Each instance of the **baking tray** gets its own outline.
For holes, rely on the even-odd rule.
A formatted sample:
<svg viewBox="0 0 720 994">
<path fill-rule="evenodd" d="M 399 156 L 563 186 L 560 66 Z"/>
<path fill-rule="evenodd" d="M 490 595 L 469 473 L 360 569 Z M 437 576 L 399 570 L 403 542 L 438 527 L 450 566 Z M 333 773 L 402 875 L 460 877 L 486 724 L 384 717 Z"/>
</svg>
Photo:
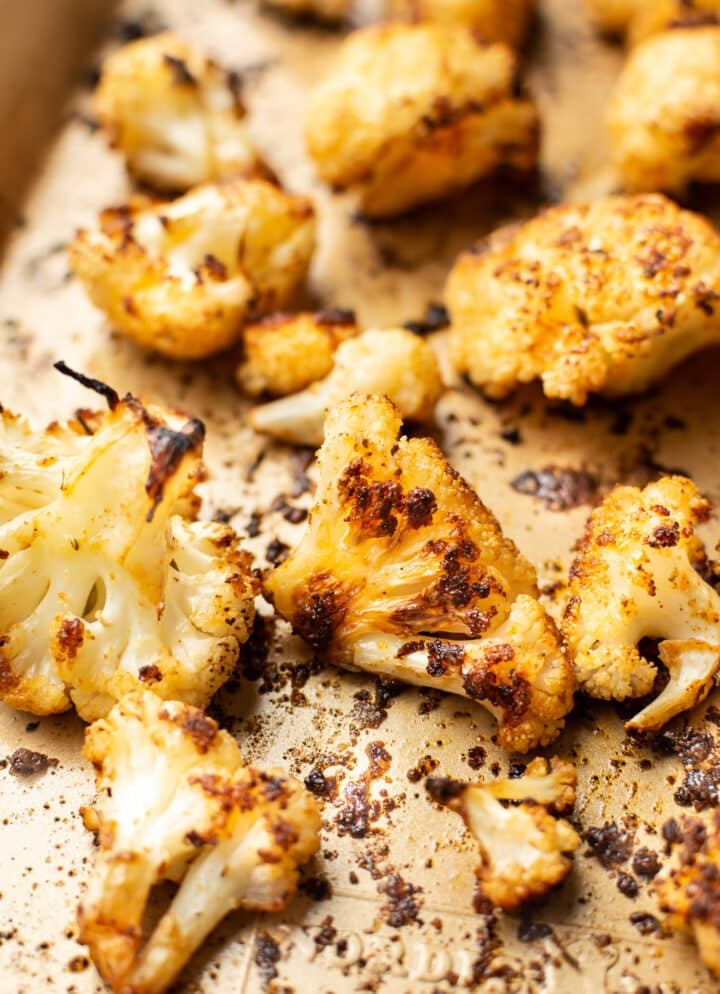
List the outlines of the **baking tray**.
<svg viewBox="0 0 720 994">
<path fill-rule="evenodd" d="M 639 848 L 663 851 L 662 825 L 702 797 L 687 786 L 686 773 L 711 762 L 678 733 L 650 748 L 625 738 L 619 709 L 582 703 L 554 750 L 577 761 L 580 793 L 574 819 L 586 837 L 569 878 L 555 895 L 526 916 L 483 917 L 472 912 L 474 849 L 458 818 L 429 804 L 421 781 L 427 771 L 467 778 L 506 773 L 511 758 L 492 743 L 493 723 L 469 701 L 410 689 L 386 698 L 371 678 L 318 668 L 283 623 L 268 620 L 237 681 L 218 697 L 214 712 L 236 734 L 249 761 L 280 763 L 302 778 L 318 768 L 334 790 L 324 803 L 323 846 L 291 907 L 281 915 L 234 914 L 218 929 L 181 977 L 182 994 L 248 994 L 252 992 L 423 994 L 468 990 L 497 994 L 641 994 L 698 994 L 720 990 L 702 967 L 689 940 L 658 934 L 653 898 L 633 859 Z M 0 284 L 1 401 L 43 423 L 91 402 L 82 389 L 50 370 L 58 357 L 117 388 L 185 408 L 206 420 L 208 432 L 204 514 L 227 517 L 242 532 L 252 519 L 259 533 L 246 541 L 261 565 L 303 528 L 283 518 L 283 502 L 307 508 L 313 479 L 308 454 L 268 444 L 243 426 L 244 407 L 225 359 L 197 366 L 175 365 L 147 355 L 109 331 L 68 272 L 63 249 L 72 232 L 103 206 L 124 201 L 129 189 L 122 167 L 88 119 L 88 90 L 103 48 L 145 27 L 171 26 L 244 76 L 253 136 L 286 185 L 316 197 L 321 225 L 308 302 L 355 308 L 363 324 L 383 326 L 418 318 L 440 297 L 444 276 L 456 252 L 497 225 L 530 215 L 541 202 L 603 194 L 612 188 L 600 116 L 623 52 L 594 38 L 577 2 L 545 0 L 528 56 L 528 78 L 546 120 L 542 172 L 532 190 L 486 185 L 448 204 L 390 224 L 365 225 L 354 216 L 352 197 L 332 195 L 317 183 L 303 149 L 301 120 L 308 93 L 338 45 L 338 32 L 289 23 L 240 0 L 172 0 L 114 5 L 90 0 L 29 0 L 1 4 L 0 89 L 2 224 L 7 233 Z M 525 389 L 507 403 L 491 405 L 456 380 L 438 407 L 436 434 L 455 466 L 464 473 L 539 570 L 546 601 L 555 611 L 571 554 L 592 500 L 619 479 L 643 484 L 664 469 L 683 469 L 720 506 L 720 411 L 716 402 L 720 355 L 716 351 L 686 362 L 652 395 L 619 405 L 594 402 L 581 414 L 547 404 L 536 387 Z M 79 756 L 84 726 L 71 714 L 39 720 L 0 706 L 0 758 L 23 745 L 59 760 L 44 776 L 23 780 L 0 768 L 0 994 L 89 993 L 102 988 L 76 937 L 73 914 L 93 857 L 92 839 L 82 828 L 77 809 L 93 797 L 92 773 Z M 716 712 L 694 711 L 689 726 L 713 734 Z M 720 530 L 714 516 L 702 532 L 712 548 Z M 551 490 L 559 469 L 570 470 L 559 493 Z M 443 332 L 432 337 L 442 356 Z"/>
</svg>

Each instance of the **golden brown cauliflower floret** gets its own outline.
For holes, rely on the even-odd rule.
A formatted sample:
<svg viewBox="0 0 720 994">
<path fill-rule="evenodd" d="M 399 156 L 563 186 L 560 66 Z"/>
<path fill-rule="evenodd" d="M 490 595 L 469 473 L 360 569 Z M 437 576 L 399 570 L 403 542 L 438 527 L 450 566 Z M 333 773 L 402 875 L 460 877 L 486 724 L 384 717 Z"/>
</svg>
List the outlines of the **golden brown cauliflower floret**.
<svg viewBox="0 0 720 994">
<path fill-rule="evenodd" d="M 516 58 L 505 45 L 486 45 L 464 26 L 455 24 L 387 25 L 369 27 L 352 33 L 342 45 L 334 70 L 315 93 L 307 116 L 306 133 L 309 150 L 321 178 L 336 187 L 356 189 L 363 212 L 370 217 L 391 216 L 462 189 L 504 165 L 527 171 L 536 165 L 538 149 L 538 115 L 530 100 L 516 95 Z"/>
<path fill-rule="evenodd" d="M 264 5 L 272 9 L 294 17 L 307 17 L 330 24 L 335 24 L 347 20 L 353 8 L 353 0 L 263 0 Z"/>
<path fill-rule="evenodd" d="M 360 333 L 354 314 L 349 311 L 332 309 L 314 313 L 274 314 L 245 327 L 243 334 L 244 357 L 236 372 L 237 381 L 245 393 L 256 396 L 266 393 L 279 396 L 295 393 L 322 379 L 332 370 L 334 354 L 341 343 Z"/>
<path fill-rule="evenodd" d="M 525 38 L 528 25 L 535 6 L 535 0 L 388 0 L 389 10 L 394 18 L 420 22 L 425 21 L 464 24 L 487 42 L 502 42 L 512 47 L 519 47 Z"/>
<path fill-rule="evenodd" d="M 486 783 L 468 784 L 441 778 L 426 780 L 426 788 L 433 799 L 460 814 L 479 845 L 482 861 L 476 872 L 478 883 L 476 910 L 486 912 L 496 907 L 511 911 L 546 894 L 566 877 L 572 866 L 572 857 L 581 840 L 568 821 L 554 816 L 571 811 L 575 801 L 576 772 L 572 764 L 553 758 L 550 764 L 546 759 L 537 758 L 528 765 L 525 774 L 520 777 Z M 506 806 L 502 801 L 515 803 Z"/>
<path fill-rule="evenodd" d="M 240 908 L 275 912 L 286 906 L 297 888 L 298 868 L 319 849 L 320 817 L 313 797 L 297 782 L 279 770 L 262 770 L 244 765 L 236 741 L 199 710 L 175 701 L 163 702 L 150 692 L 128 694 L 105 718 L 87 729 L 84 753 L 96 769 L 98 796 L 94 810 L 84 810 L 85 825 L 99 833 L 100 849 L 79 912 L 80 940 L 87 944 L 97 969 L 115 994 L 161 994 L 214 927 L 231 911 Z M 143 916 L 153 887 L 165 878 L 181 884 L 169 906 L 143 946 Z"/>
<path fill-rule="evenodd" d="M 177 359 L 199 359 L 227 348 L 239 339 L 245 320 L 285 306 L 305 279 L 314 248 L 315 226 L 313 206 L 305 198 L 288 195 L 268 182 L 236 180 L 197 188 L 175 201 L 155 204 L 138 197 L 126 206 L 102 211 L 97 229 L 79 231 L 69 249 L 71 267 L 82 281 L 93 303 L 105 313 L 114 327 L 142 345 Z"/>
<path fill-rule="evenodd" d="M 308 446 L 318 446 L 323 442 L 325 412 L 354 393 L 386 395 L 396 406 L 404 420 L 430 421 L 444 386 L 435 354 L 429 344 L 409 331 L 402 329 L 384 330 L 369 330 L 339 346 L 335 355 L 332 371 L 323 379 L 301 392 L 257 407 L 249 412 L 248 419 L 255 430 L 273 435 L 288 442 Z"/>
<path fill-rule="evenodd" d="M 681 29 L 661 33 L 650 38 L 633 49 L 618 79 L 609 104 L 607 117 L 613 160 L 626 189 L 631 191 L 660 190 L 681 195 L 692 181 L 720 182 L 720 131 L 717 108 L 720 104 L 720 30 L 719 26 Z"/>
<path fill-rule="evenodd" d="M 578 555 L 572 567 L 562 630 L 570 656 L 574 660 L 579 688 L 594 697 L 618 700 L 642 696 L 652 691 L 657 668 L 640 654 L 637 645 L 645 637 L 660 639 L 659 654 L 671 677 L 661 694 L 625 726 L 632 730 L 645 731 L 658 729 L 677 714 L 695 705 L 709 693 L 720 664 L 720 597 L 696 570 L 705 562 L 704 548 L 693 527 L 708 518 L 709 506 L 688 478 L 668 476 L 642 489 L 626 486 L 616 487 L 591 514 Z"/>
<path fill-rule="evenodd" d="M 591 16 L 601 30 L 611 34 L 627 34 L 630 44 L 636 44 L 650 35 L 672 28 L 713 23 L 720 13 L 720 0 L 586 0 Z"/>
<path fill-rule="evenodd" d="M 449 466 L 436 444 L 429 439 L 400 437 L 400 412 L 384 397 L 355 395 L 330 410 L 325 427 L 325 441 L 318 455 L 319 483 L 306 534 L 292 554 L 265 582 L 277 610 L 310 645 L 338 665 L 460 694 L 484 704 L 499 720 L 499 741 L 505 746 L 523 751 L 554 739 L 572 705 L 574 683 L 572 666 L 564 656 L 555 626 L 536 599 L 535 572 L 466 482 Z"/>
<path fill-rule="evenodd" d="M 81 421 L 35 433 L 25 421 L 3 415 L 0 432 L 0 700 L 36 714 L 60 713 L 73 705 L 88 722 L 106 713 L 115 701 L 130 690 L 148 686 L 159 695 L 204 705 L 234 670 L 240 644 L 251 634 L 257 585 L 251 573 L 251 561 L 228 526 L 193 520 L 199 503 L 193 491 L 202 470 L 203 424 L 126 396 L 121 401 L 111 389 L 89 381 L 109 399 L 110 411 L 96 414 L 83 412 Z"/>
<path fill-rule="evenodd" d="M 181 39 L 168 32 L 129 43 L 111 55 L 104 64 L 101 78 L 95 97 L 95 111 L 113 146 L 121 151 L 131 174 L 157 189 L 170 192 L 182 192 L 198 184 L 231 176 L 265 176 L 268 172 L 248 137 L 238 75 L 224 71 Z"/>
<path fill-rule="evenodd" d="M 592 391 L 615 396 L 643 391 L 689 354 L 720 339 L 720 236 L 705 218 L 681 209 L 662 195 L 608 197 L 597 202 L 556 206 L 516 229 L 502 231 L 458 259 L 448 278 L 445 300 L 451 319 L 451 355 L 456 368 L 493 397 L 503 397 L 519 384 L 541 378 L 545 395 L 583 404 Z"/>
</svg>

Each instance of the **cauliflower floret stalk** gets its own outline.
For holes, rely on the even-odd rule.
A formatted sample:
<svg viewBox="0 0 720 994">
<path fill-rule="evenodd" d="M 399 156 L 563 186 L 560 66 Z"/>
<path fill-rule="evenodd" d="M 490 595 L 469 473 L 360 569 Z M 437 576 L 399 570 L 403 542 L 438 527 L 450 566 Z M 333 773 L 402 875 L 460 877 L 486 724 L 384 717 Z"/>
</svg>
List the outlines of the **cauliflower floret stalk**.
<svg viewBox="0 0 720 994">
<path fill-rule="evenodd" d="M 3 426 L 12 428 L 0 440 L 0 700 L 36 714 L 59 713 L 74 704 L 85 721 L 102 716 L 126 691 L 145 686 L 160 694 L 203 706 L 232 672 L 240 643 L 246 640 L 252 627 L 256 586 L 249 555 L 239 549 L 235 534 L 225 525 L 193 520 L 199 505 L 193 489 L 202 471 L 203 424 L 158 407 L 144 405 L 130 394 L 121 399 L 109 387 L 74 373 L 61 363 L 57 367 L 105 395 L 110 409 L 104 413 L 81 412 L 79 421 L 34 433 L 25 422 L 5 416 Z"/>
<path fill-rule="evenodd" d="M 477 911 L 491 911 L 495 906 L 511 912 L 527 902 L 542 897 L 566 877 L 572 867 L 572 855 L 579 845 L 579 836 L 565 819 L 554 817 L 572 810 L 575 799 L 576 773 L 571 764 L 555 758 L 550 762 L 538 757 L 530 763 L 522 777 L 484 783 L 468 784 L 442 778 L 431 778 L 426 781 L 426 788 L 433 799 L 461 815 L 480 848 L 482 861 L 476 872 L 478 884 Z"/>
<path fill-rule="evenodd" d="M 333 369 L 325 378 L 301 392 L 255 408 L 248 414 L 248 420 L 255 430 L 273 435 L 291 443 L 316 447 L 322 443 L 325 412 L 355 392 L 385 395 L 396 405 L 405 420 L 429 421 L 444 387 L 436 358 L 430 345 L 409 331 L 401 329 L 384 330 L 370 330 L 341 344 L 335 354 Z"/>
<path fill-rule="evenodd" d="M 117 994 L 157 994 L 165 989 L 216 924 L 236 907 L 276 912 L 286 905 L 296 890 L 299 867 L 318 851 L 320 820 L 315 800 L 302 786 L 279 770 L 262 770 L 244 765 L 236 741 L 198 709 L 176 701 L 164 702 L 149 691 L 131 693 L 87 731 L 84 753 L 95 767 L 99 797 L 94 809 L 83 812 L 87 827 L 99 832 L 100 851 L 79 911 L 80 934 L 103 978 Z M 142 919 L 152 887 L 165 878 L 181 884 L 168 909 L 143 946 Z"/>
<path fill-rule="evenodd" d="M 574 676 L 553 623 L 536 599 L 535 570 L 503 534 L 498 523 L 465 481 L 451 468 L 433 440 L 400 438 L 401 414 L 385 397 L 354 395 L 330 411 L 325 426 L 325 441 L 318 455 L 319 483 L 306 534 L 289 558 L 266 579 L 266 590 L 279 612 L 313 648 L 338 665 L 451 692 L 479 701 L 497 716 L 500 742 L 507 747 L 524 751 L 555 739 L 573 702 Z"/>
<path fill-rule="evenodd" d="M 637 646 L 644 637 L 659 639 L 659 655 L 671 678 L 663 691 L 625 726 L 639 732 L 656 730 L 678 714 L 706 698 L 720 668 L 720 597 L 697 571 L 705 562 L 704 546 L 693 529 L 709 516 L 709 506 L 690 479 L 673 475 L 640 489 L 626 486 L 616 487 L 591 514 L 571 575 L 562 628 L 569 653 L 575 664 L 579 687 L 593 697 L 617 700 L 642 696 L 652 691 L 658 668 L 639 653 Z"/>
</svg>

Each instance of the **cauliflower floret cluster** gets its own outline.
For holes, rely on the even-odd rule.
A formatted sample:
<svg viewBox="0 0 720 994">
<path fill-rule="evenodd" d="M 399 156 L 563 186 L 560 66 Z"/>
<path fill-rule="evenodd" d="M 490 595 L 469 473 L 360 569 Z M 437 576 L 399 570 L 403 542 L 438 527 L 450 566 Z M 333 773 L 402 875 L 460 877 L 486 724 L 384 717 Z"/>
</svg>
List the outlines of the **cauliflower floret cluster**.
<svg viewBox="0 0 720 994">
<path fill-rule="evenodd" d="M 389 0 L 389 8 L 393 17 L 405 20 L 463 24 L 469 27 L 486 42 L 502 42 L 513 47 L 519 47 L 525 38 L 528 25 L 535 6 L 535 0 Z"/>
<path fill-rule="evenodd" d="M 443 383 L 435 353 L 429 344 L 409 331 L 401 329 L 369 330 L 341 344 L 335 353 L 332 371 L 323 379 L 301 392 L 255 408 L 249 412 L 248 419 L 254 429 L 298 445 L 317 446 L 323 442 L 324 413 L 354 393 L 386 395 L 395 405 L 404 419 L 418 421 L 431 421 L 438 400 L 443 390 Z"/>
<path fill-rule="evenodd" d="M 310 645 L 338 665 L 460 694 L 482 703 L 497 715 L 500 741 L 505 747 L 523 750 L 553 740 L 573 702 L 574 677 L 554 625 L 537 600 L 534 569 L 501 532 L 498 522 L 430 439 L 400 437 L 401 415 L 385 397 L 355 395 L 330 410 L 325 427 L 325 441 L 318 455 L 319 482 L 307 532 L 294 552 L 265 582 L 277 610 Z"/>
<path fill-rule="evenodd" d="M 368 27 L 352 33 L 342 44 L 334 69 L 313 96 L 306 123 L 307 144 L 320 177 L 337 188 L 356 190 L 363 212 L 370 217 L 391 216 L 463 189 L 503 165 L 526 171 L 535 166 L 538 152 L 538 114 L 530 100 L 516 95 L 517 62 L 511 50 L 502 44 L 486 45 L 462 24 L 394 24 Z"/>
<path fill-rule="evenodd" d="M 330 24 L 341 22 L 348 18 L 353 8 L 353 0 L 263 0 L 265 6 L 294 17 L 308 17 Z"/>
<path fill-rule="evenodd" d="M 94 809 L 83 812 L 87 827 L 98 831 L 100 850 L 79 910 L 80 939 L 87 944 L 99 972 L 115 994 L 157 994 L 166 989 L 188 959 L 219 921 L 237 907 L 276 912 L 286 905 L 296 890 L 299 867 L 318 851 L 320 819 L 314 798 L 297 782 L 278 770 L 263 770 L 244 765 L 236 741 L 199 710 L 177 701 L 163 702 L 149 691 L 129 694 L 87 732 L 84 754 L 95 766 L 99 796 Z M 142 921 L 152 887 L 165 878 L 181 884 L 171 903 L 143 947 Z"/>
<path fill-rule="evenodd" d="M 654 35 L 633 49 L 617 81 L 609 104 L 607 117 L 613 160 L 626 189 L 632 191 L 655 190 L 683 194 L 691 181 L 720 182 L 720 132 L 717 109 L 720 104 L 720 25 L 672 30 Z"/>
<path fill-rule="evenodd" d="M 165 33 L 128 43 L 107 58 L 94 101 L 95 111 L 113 146 L 121 151 L 131 174 L 157 189 L 170 192 L 182 192 L 198 184 L 231 176 L 264 176 L 268 172 L 248 136 L 238 75 L 225 71 L 173 34 Z"/>
<path fill-rule="evenodd" d="M 584 405 L 590 392 L 616 396 L 644 390 L 690 353 L 720 340 L 720 235 L 702 216 L 683 210 L 661 195 L 609 197 L 592 203 L 562 205 L 551 209 L 517 229 L 505 230 L 460 257 L 448 278 L 445 301 L 451 317 L 451 355 L 456 368 L 493 397 L 503 397 L 519 384 L 541 378 L 545 395 Z"/>
<path fill-rule="evenodd" d="M 142 345 L 177 359 L 199 359 L 227 348 L 239 339 L 246 320 L 286 305 L 305 278 L 314 249 L 315 221 L 312 204 L 305 198 L 289 195 L 262 180 L 233 180 L 199 187 L 170 203 L 153 203 L 137 197 L 126 206 L 102 211 L 97 229 L 79 231 L 70 247 L 70 264 L 96 306 L 105 313 L 114 327 Z"/>
<path fill-rule="evenodd" d="M 636 646 L 645 637 L 660 639 L 659 654 L 671 677 L 663 692 L 625 726 L 636 731 L 652 731 L 703 699 L 711 688 L 720 665 L 720 597 L 696 570 L 705 563 L 704 546 L 693 529 L 708 518 L 709 506 L 689 479 L 677 476 L 662 479 L 642 489 L 618 485 L 591 515 L 571 573 L 562 629 L 570 656 L 574 659 L 579 687 L 595 698 L 622 700 L 645 695 L 653 689 L 657 667 L 641 655 Z"/>
<path fill-rule="evenodd" d="M 627 34 L 630 44 L 635 44 L 653 34 L 672 28 L 713 23 L 720 13 L 720 0 L 585 0 L 591 15 L 600 29 L 611 34 Z"/>
<path fill-rule="evenodd" d="M 236 370 L 236 378 L 243 391 L 251 396 L 258 396 L 264 393 L 281 396 L 298 392 L 326 376 L 332 370 L 335 352 L 342 342 L 360 333 L 354 314 L 350 311 L 333 309 L 319 312 L 291 314 L 276 313 L 245 327 L 242 338 L 244 354 L 243 360 Z"/>
<path fill-rule="evenodd" d="M 477 870 L 478 892 L 476 904 L 477 911 L 489 911 L 496 907 L 511 911 L 543 896 L 566 877 L 572 867 L 572 856 L 580 842 L 579 836 L 565 819 L 556 817 L 572 810 L 575 800 L 576 772 L 572 764 L 553 758 L 551 762 L 538 757 L 530 763 L 523 776 L 486 783 L 469 784 L 441 778 L 431 778 L 426 781 L 426 787 L 432 799 L 460 814 L 479 845 L 482 861 Z"/>
<path fill-rule="evenodd" d="M 122 399 L 103 386 L 111 408 L 106 414 L 81 414 L 81 421 L 35 433 L 24 421 L 4 414 L 0 439 L 0 700 L 35 714 L 57 713 L 73 705 L 86 721 L 102 716 L 123 693 L 145 686 L 164 696 L 204 705 L 234 670 L 240 643 L 246 640 L 252 627 L 256 588 L 249 555 L 240 550 L 234 533 L 225 525 L 191 520 L 198 508 L 194 488 L 202 469 L 203 425 L 157 407 L 143 405 L 130 394 Z"/>
</svg>

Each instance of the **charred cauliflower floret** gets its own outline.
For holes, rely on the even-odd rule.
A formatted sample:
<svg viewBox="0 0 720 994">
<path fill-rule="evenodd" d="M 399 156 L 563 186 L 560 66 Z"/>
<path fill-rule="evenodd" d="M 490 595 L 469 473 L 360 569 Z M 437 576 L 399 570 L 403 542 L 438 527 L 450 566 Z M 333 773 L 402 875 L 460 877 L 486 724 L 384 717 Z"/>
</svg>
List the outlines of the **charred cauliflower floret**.
<svg viewBox="0 0 720 994">
<path fill-rule="evenodd" d="M 354 393 L 386 395 L 395 405 L 404 419 L 419 421 L 430 421 L 444 386 L 435 355 L 430 345 L 409 331 L 401 329 L 385 330 L 370 330 L 341 344 L 335 355 L 333 368 L 328 376 L 301 392 L 255 408 L 249 412 L 248 420 L 255 430 L 273 435 L 291 443 L 315 447 L 322 443 L 325 412 Z"/>
<path fill-rule="evenodd" d="M 679 29 L 655 35 L 633 49 L 618 79 L 609 104 L 607 117 L 613 160 L 626 189 L 631 191 L 656 190 L 682 194 L 692 181 L 720 182 L 720 131 L 717 108 L 720 104 L 720 26 Z"/>
<path fill-rule="evenodd" d="M 309 150 L 321 178 L 338 188 L 356 189 L 363 212 L 370 217 L 391 216 L 460 190 L 504 165 L 527 171 L 536 164 L 538 148 L 538 115 L 530 100 L 516 95 L 516 58 L 505 45 L 486 45 L 464 26 L 456 24 L 389 24 L 357 30 L 343 43 L 333 72 L 314 94 L 307 118 L 306 134 Z"/>
<path fill-rule="evenodd" d="M 284 907 L 296 891 L 299 867 L 318 850 L 320 819 L 314 799 L 299 783 L 278 770 L 262 770 L 244 765 L 236 741 L 199 710 L 175 701 L 164 702 L 148 691 L 130 694 L 87 731 L 84 754 L 95 766 L 99 796 L 94 809 L 83 812 L 87 826 L 98 831 L 100 850 L 79 910 L 80 939 L 87 944 L 101 976 L 116 994 L 158 994 L 166 988 L 219 921 L 237 907 L 274 912 Z M 143 947 L 142 919 L 153 886 L 165 878 L 181 884 L 171 903 Z"/>
<path fill-rule="evenodd" d="M 529 21 L 535 5 L 534 0 L 387 0 L 392 17 L 405 20 L 464 24 L 487 42 L 503 42 L 513 47 L 521 45 L 525 37 Z"/>
<path fill-rule="evenodd" d="M 659 656 L 671 676 L 663 692 L 625 726 L 636 731 L 654 730 L 704 698 L 710 690 L 720 663 L 720 597 L 695 569 L 705 562 L 704 546 L 694 532 L 695 525 L 707 519 L 709 506 L 689 479 L 669 476 L 643 488 L 617 486 L 591 515 L 571 574 L 562 628 L 570 656 L 575 662 L 579 688 L 594 697 L 618 700 L 645 695 L 652 690 L 657 668 L 639 653 L 637 645 L 645 637 L 660 639 Z"/>
<path fill-rule="evenodd" d="M 572 867 L 572 856 L 581 840 L 567 820 L 554 816 L 570 811 L 575 803 L 576 772 L 571 764 L 555 758 L 550 762 L 538 757 L 529 764 L 525 774 L 519 777 L 487 783 L 469 784 L 441 778 L 426 780 L 426 788 L 433 799 L 461 815 L 480 848 L 482 861 L 476 872 L 478 881 L 477 909 L 482 912 L 497 907 L 510 911 L 543 896 L 566 877 Z M 501 802 L 515 802 L 507 806 Z"/>
<path fill-rule="evenodd" d="M 595 22 L 601 30 L 611 34 L 627 34 L 630 44 L 635 44 L 647 37 L 670 28 L 713 23 L 720 13 L 720 0 L 586 0 L 588 8 Z"/>
<path fill-rule="evenodd" d="M 121 151 L 131 174 L 157 189 L 170 192 L 181 192 L 201 183 L 231 176 L 267 175 L 267 171 L 248 137 L 238 75 L 224 71 L 181 39 L 168 32 L 129 43 L 112 54 L 104 64 L 101 79 L 95 95 L 95 111 L 112 145 Z"/>
<path fill-rule="evenodd" d="M 584 405 L 590 392 L 616 396 L 643 391 L 689 354 L 720 339 L 720 236 L 706 219 L 682 209 L 661 195 L 607 197 L 597 202 L 554 207 L 517 229 L 498 232 L 488 243 L 460 256 L 448 278 L 445 301 L 451 317 L 451 355 L 456 368 L 494 398 L 503 397 L 519 384 L 541 378 L 545 395 Z"/>
<path fill-rule="evenodd" d="M 385 397 L 355 395 L 330 410 L 325 426 L 325 441 L 318 455 L 319 482 L 307 532 L 291 556 L 266 579 L 266 588 L 278 611 L 310 645 L 338 665 L 460 694 L 484 704 L 498 718 L 500 743 L 522 751 L 554 739 L 572 705 L 574 684 L 572 667 L 563 654 L 555 626 L 536 599 L 535 573 L 467 483 L 450 467 L 433 440 L 400 437 L 401 415 Z"/>
<path fill-rule="evenodd" d="M 360 333 L 353 312 L 335 309 L 313 313 L 274 314 L 245 327 L 243 334 L 244 357 L 236 372 L 237 381 L 245 393 L 255 397 L 264 393 L 281 396 L 298 392 L 328 375 L 333 368 L 334 354 L 340 344 Z"/>
<path fill-rule="evenodd" d="M 170 203 L 152 203 L 139 197 L 126 206 L 102 211 L 96 229 L 79 231 L 70 247 L 70 264 L 96 306 L 105 313 L 114 327 L 140 344 L 177 359 L 199 359 L 227 348 L 239 339 L 246 319 L 277 309 L 289 301 L 306 276 L 314 247 L 314 211 L 308 199 L 287 195 L 268 182 L 235 180 L 201 187 Z"/>
<path fill-rule="evenodd" d="M 234 533 L 225 525 L 191 520 L 198 507 L 193 490 L 200 473 L 204 425 L 153 406 L 145 407 L 130 394 L 122 400 L 104 387 L 111 409 L 104 414 L 84 414 L 81 421 L 35 433 L 24 421 L 4 415 L 0 430 L 0 700 L 36 714 L 58 713 L 73 705 L 86 721 L 104 715 L 116 699 L 135 687 L 149 687 L 159 695 L 204 705 L 235 668 L 239 643 L 247 639 L 253 622 L 256 587 L 248 554 L 240 551 Z"/>
<path fill-rule="evenodd" d="M 292 17 L 310 18 L 330 24 L 335 24 L 346 20 L 351 13 L 353 6 L 353 0 L 262 0 L 265 6 Z"/>
</svg>

